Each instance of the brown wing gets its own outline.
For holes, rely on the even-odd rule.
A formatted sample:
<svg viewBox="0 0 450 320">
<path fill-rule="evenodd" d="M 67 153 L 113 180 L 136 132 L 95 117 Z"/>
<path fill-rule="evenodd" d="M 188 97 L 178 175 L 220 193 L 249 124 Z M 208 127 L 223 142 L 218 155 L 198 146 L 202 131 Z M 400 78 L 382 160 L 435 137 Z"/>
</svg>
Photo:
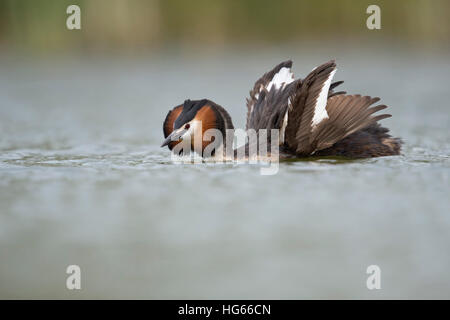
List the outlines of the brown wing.
<svg viewBox="0 0 450 320">
<path fill-rule="evenodd" d="M 288 148 L 300 154 L 307 154 L 311 146 L 309 142 L 313 127 L 313 117 L 316 123 L 321 118 L 326 118 L 326 113 L 324 113 L 326 102 L 329 92 L 332 78 L 336 70 L 336 63 L 332 60 L 316 68 L 295 88 L 291 97 L 291 104 L 288 111 L 288 122 L 285 131 L 285 142 Z"/>
<path fill-rule="evenodd" d="M 273 97 L 285 90 L 277 90 L 274 85 L 270 85 L 274 78 L 283 68 L 287 68 L 290 75 L 292 75 L 290 70 L 292 66 L 292 61 L 288 60 L 280 63 L 271 70 L 263 75 L 261 78 L 256 81 L 253 88 L 250 92 L 250 98 L 247 99 L 247 115 L 246 130 L 251 128 L 255 129 L 266 128 L 266 126 L 261 124 L 261 115 L 265 115 L 266 118 L 268 112 L 272 113 L 272 110 L 266 108 L 274 106 L 274 100 L 278 100 L 276 105 L 287 104 L 288 96 L 284 97 L 284 101 L 280 101 L 280 96 Z M 288 86 L 284 86 L 279 89 L 284 89 Z M 273 91 L 271 96 L 267 95 L 272 91 Z"/>
<path fill-rule="evenodd" d="M 174 123 L 182 111 L 183 109 L 183 105 L 180 105 L 175 107 L 171 110 L 168 113 L 163 124 L 163 130 L 165 139 L 166 138 L 172 133 L 174 127 Z M 170 142 L 168 146 L 170 150 L 179 142 Z"/>
<path fill-rule="evenodd" d="M 346 95 L 342 92 L 333 93 L 333 89 L 342 82 L 330 83 L 336 70 L 336 65 L 334 61 L 330 61 L 314 69 L 294 91 L 291 99 L 292 103 L 288 112 L 288 122 L 285 133 L 285 144 L 299 155 L 309 155 L 315 152 L 329 147 L 356 131 L 363 129 L 380 120 L 391 116 L 386 114 L 371 116 L 376 112 L 386 108 L 383 104 L 370 107 L 380 99 L 366 96 L 354 95 Z"/>
<path fill-rule="evenodd" d="M 293 94 L 301 88 L 302 84 L 302 79 L 295 80 L 291 70 L 292 65 L 292 61 L 288 60 L 277 65 L 270 71 L 266 73 L 255 83 L 254 87 L 250 92 L 250 99 L 247 99 L 247 108 L 248 108 L 246 129 L 280 129 L 280 144 L 285 144 L 285 130 L 288 123 L 288 119 L 287 115 L 288 109 L 292 110 Z M 329 87 L 328 97 L 345 93 L 344 91 L 334 92 L 336 87 L 343 83 L 343 81 L 333 82 Z M 297 131 L 299 122 L 295 122 L 293 126 Z M 318 73 L 320 67 L 315 71 Z M 293 134 L 295 137 L 296 131 Z"/>
<path fill-rule="evenodd" d="M 392 116 L 388 114 L 373 116 L 371 115 L 388 107 L 384 105 L 371 106 L 380 100 L 378 97 L 372 98 L 368 96 L 352 95 L 338 95 L 328 99 L 326 108 L 329 116 L 329 118 L 318 125 L 313 131 L 309 141 L 312 148 L 313 152 L 327 148 L 351 134 L 355 132 L 370 126 L 378 121 Z"/>
</svg>

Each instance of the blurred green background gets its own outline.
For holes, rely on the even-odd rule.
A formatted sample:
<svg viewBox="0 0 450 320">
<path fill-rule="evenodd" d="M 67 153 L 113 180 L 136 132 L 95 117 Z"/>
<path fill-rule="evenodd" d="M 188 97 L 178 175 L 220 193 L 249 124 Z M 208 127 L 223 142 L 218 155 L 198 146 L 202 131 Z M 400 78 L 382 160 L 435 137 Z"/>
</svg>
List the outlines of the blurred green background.
<svg viewBox="0 0 450 320">
<path fill-rule="evenodd" d="M 231 0 L 227 1 L 205 0 L 156 0 L 152 1 L 134 0 L 41 0 L 1 0 L 0 5 L 0 45 L 3 51 L 8 50 L 37 54 L 98 51 L 103 52 L 133 52 L 174 49 L 197 48 L 201 49 L 226 47 L 232 45 L 244 46 L 290 44 L 299 44 L 310 40 L 347 42 L 382 41 L 388 40 L 402 45 L 421 46 L 428 48 L 448 49 L 450 36 L 450 1 L 404 0 L 393 1 L 355 0 L 334 1 L 330 0 L 304 1 Z M 72 3 L 81 6 L 82 29 L 74 31 L 66 29 L 66 7 Z M 371 3 L 381 6 L 382 29 L 371 31 L 366 28 L 366 9 Z"/>
</svg>

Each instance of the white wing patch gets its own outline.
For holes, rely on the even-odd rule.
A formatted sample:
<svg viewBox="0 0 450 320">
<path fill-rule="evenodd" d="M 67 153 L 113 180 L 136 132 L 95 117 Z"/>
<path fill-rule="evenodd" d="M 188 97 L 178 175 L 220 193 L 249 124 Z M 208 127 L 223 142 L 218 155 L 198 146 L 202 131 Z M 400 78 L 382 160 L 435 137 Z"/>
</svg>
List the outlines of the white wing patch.
<svg viewBox="0 0 450 320">
<path fill-rule="evenodd" d="M 282 126 L 280 132 L 280 145 L 284 144 L 285 138 L 285 131 L 287 126 L 288 120 L 288 111 L 290 110 L 286 110 L 285 117 L 284 115 Z"/>
<path fill-rule="evenodd" d="M 266 87 L 268 91 L 270 91 L 273 85 L 277 90 L 279 89 L 284 85 L 282 84 L 286 85 L 294 81 L 295 80 L 293 74 L 290 69 L 291 68 L 284 67 L 280 69 L 278 73 L 276 73 L 272 79 Z"/>
<path fill-rule="evenodd" d="M 277 91 L 284 86 L 290 84 L 295 80 L 290 68 L 284 67 L 277 72 L 272 79 L 266 87 L 267 91 L 270 91 L 274 86 Z M 288 112 L 291 107 L 290 97 L 288 100 L 288 107 L 284 116 L 282 126 L 280 132 L 280 144 L 284 144 L 285 134 L 284 136 L 285 131 L 288 121 Z"/>
<path fill-rule="evenodd" d="M 279 72 L 274 75 L 272 79 L 267 85 L 266 87 L 265 87 L 267 91 L 270 91 L 273 86 L 278 90 L 279 89 L 284 85 L 286 85 L 292 83 L 295 79 L 293 73 L 292 73 L 290 68 L 284 67 L 279 70 Z M 258 100 L 260 92 L 264 89 L 264 85 L 261 85 L 258 93 L 255 94 L 255 99 Z M 254 102 L 250 107 L 250 113 L 252 113 L 254 108 Z M 286 114 L 286 118 L 287 120 L 287 116 Z"/>
<path fill-rule="evenodd" d="M 280 145 L 282 145 L 284 143 L 285 139 L 285 132 L 288 122 L 288 114 L 292 109 L 291 99 L 289 96 L 288 101 L 288 106 L 285 113 L 280 131 Z"/>
<path fill-rule="evenodd" d="M 327 79 L 324 83 L 315 104 L 314 109 L 314 115 L 312 121 L 312 127 L 314 127 L 318 125 L 321 121 L 328 118 L 328 114 L 326 110 L 326 107 L 329 89 L 331 84 L 331 82 L 337 69 L 334 69 L 329 75 Z"/>
</svg>

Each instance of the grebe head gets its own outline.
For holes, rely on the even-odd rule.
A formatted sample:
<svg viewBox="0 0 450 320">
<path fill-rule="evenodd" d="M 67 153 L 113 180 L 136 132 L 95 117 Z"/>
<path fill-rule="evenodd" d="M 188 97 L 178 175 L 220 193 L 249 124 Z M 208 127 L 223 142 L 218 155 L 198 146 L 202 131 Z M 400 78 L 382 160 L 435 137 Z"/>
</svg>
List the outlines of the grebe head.
<svg viewBox="0 0 450 320">
<path fill-rule="evenodd" d="M 164 137 L 166 138 L 160 147 L 168 146 L 171 151 L 177 144 L 186 139 L 190 139 L 191 145 L 191 150 L 203 155 L 205 148 L 215 140 L 215 138 L 205 139 L 205 132 L 210 129 L 216 129 L 221 132 L 223 139 L 223 143 L 226 143 L 226 130 L 234 128 L 230 117 L 224 108 L 206 99 L 200 100 L 187 100 L 181 105 L 174 107 L 167 115 L 163 125 Z M 201 143 L 195 143 L 195 139 L 202 139 Z"/>
</svg>

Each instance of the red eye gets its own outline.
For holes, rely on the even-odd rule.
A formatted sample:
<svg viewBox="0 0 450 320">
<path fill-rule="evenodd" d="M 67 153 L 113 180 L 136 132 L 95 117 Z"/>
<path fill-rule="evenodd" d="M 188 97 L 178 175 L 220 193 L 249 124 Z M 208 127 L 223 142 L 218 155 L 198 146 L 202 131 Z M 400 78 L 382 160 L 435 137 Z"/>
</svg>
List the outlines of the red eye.
<svg viewBox="0 0 450 320">
<path fill-rule="evenodd" d="M 190 124 L 186 124 L 185 127 L 186 130 L 190 128 Z"/>
</svg>

